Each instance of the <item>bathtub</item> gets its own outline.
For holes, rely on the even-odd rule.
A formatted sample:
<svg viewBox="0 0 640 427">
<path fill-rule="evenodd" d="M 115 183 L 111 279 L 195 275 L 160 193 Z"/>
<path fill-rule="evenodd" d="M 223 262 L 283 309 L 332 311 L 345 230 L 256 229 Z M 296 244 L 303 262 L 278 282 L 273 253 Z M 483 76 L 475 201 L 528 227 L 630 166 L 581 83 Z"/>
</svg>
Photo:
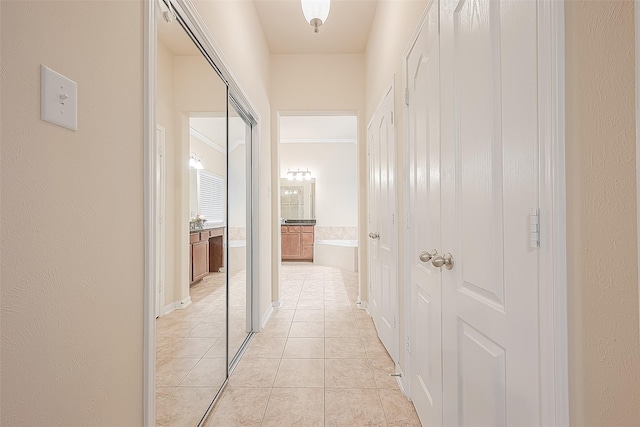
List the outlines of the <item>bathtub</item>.
<svg viewBox="0 0 640 427">
<path fill-rule="evenodd" d="M 229 248 L 228 255 L 230 272 L 233 273 L 242 270 L 246 269 L 246 240 L 229 240 Z"/>
<path fill-rule="evenodd" d="M 316 240 L 314 244 L 314 264 L 335 267 L 347 271 L 358 272 L 358 240 Z"/>
</svg>

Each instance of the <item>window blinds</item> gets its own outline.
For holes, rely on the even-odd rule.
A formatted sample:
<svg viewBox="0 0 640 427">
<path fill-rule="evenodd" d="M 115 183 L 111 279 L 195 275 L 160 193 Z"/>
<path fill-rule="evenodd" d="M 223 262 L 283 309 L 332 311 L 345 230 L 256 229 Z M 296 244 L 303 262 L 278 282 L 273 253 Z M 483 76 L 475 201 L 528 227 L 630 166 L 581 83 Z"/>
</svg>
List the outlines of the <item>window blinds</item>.
<svg viewBox="0 0 640 427">
<path fill-rule="evenodd" d="M 200 215 L 204 217 L 208 223 L 212 223 L 223 224 L 225 219 L 224 215 L 225 209 L 225 195 L 224 180 L 222 177 L 206 171 L 200 171 L 200 184 L 199 189 L 200 211 Z"/>
</svg>

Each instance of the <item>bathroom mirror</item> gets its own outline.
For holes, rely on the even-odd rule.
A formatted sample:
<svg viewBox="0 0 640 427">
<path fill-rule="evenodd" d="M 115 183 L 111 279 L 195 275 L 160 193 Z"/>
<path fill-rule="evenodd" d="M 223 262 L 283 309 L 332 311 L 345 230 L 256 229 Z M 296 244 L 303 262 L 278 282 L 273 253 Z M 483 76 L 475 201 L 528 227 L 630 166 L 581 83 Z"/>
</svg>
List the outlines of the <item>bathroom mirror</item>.
<svg viewBox="0 0 640 427">
<path fill-rule="evenodd" d="M 315 178 L 298 180 L 295 179 L 281 178 L 280 183 L 280 195 L 281 217 L 285 220 L 311 220 L 315 219 Z"/>
</svg>

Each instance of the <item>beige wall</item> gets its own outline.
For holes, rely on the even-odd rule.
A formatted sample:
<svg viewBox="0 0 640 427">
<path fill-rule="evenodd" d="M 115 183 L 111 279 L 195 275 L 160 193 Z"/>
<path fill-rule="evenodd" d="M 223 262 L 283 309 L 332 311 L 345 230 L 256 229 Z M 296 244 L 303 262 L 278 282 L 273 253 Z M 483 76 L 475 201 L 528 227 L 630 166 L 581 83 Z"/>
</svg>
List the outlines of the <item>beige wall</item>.
<svg viewBox="0 0 640 427">
<path fill-rule="evenodd" d="M 165 274 L 164 305 L 166 306 L 180 300 L 179 286 L 176 286 L 178 274 L 175 261 L 178 257 L 176 249 L 179 245 L 176 241 L 177 225 L 175 209 L 170 208 L 176 205 L 176 193 L 172 184 L 176 179 L 176 165 L 173 160 L 177 135 L 174 106 L 174 87 L 173 54 L 161 43 L 157 44 L 157 76 L 156 109 L 157 124 L 165 128 L 165 183 L 167 191 L 165 193 L 165 254 L 165 258 L 170 262 L 164 262 Z"/>
<path fill-rule="evenodd" d="M 634 52 L 634 9 L 631 1 L 570 1 L 565 4 L 566 42 L 566 120 L 568 259 L 570 405 L 572 425 L 577 426 L 625 426 L 638 425 L 640 418 L 640 375 L 636 231 Z"/>
<path fill-rule="evenodd" d="M 141 426 L 142 422 L 143 371 L 143 39 L 143 3 L 139 1 L 44 2 L 0 1 L 2 42 L 1 159 L 2 276 L 1 401 L 3 426 L 52 425 L 94 425 Z M 78 82 L 78 132 L 74 132 L 40 120 L 40 64 L 44 64 Z"/>
<path fill-rule="evenodd" d="M 260 223 L 259 245 L 260 257 L 260 268 L 259 275 L 261 300 L 260 305 L 261 317 L 271 308 L 271 280 L 272 276 L 271 247 L 272 224 L 271 209 L 271 169 L 269 85 L 269 52 L 253 2 L 228 0 L 212 1 L 194 0 L 194 4 L 220 49 L 226 61 L 259 117 L 258 133 L 260 141 L 259 148 L 259 210 L 256 214 Z"/>
<path fill-rule="evenodd" d="M 371 34 L 367 45 L 366 64 L 366 113 L 367 123 L 370 121 L 392 82 L 394 82 L 394 102 L 397 184 L 397 208 L 399 213 L 404 210 L 403 177 L 405 172 L 403 166 L 403 126 L 404 94 L 403 57 L 428 2 L 421 0 L 403 0 L 401 1 L 380 1 L 377 8 Z M 404 254 L 404 215 L 398 215 L 398 278 L 399 328 L 400 350 L 404 349 L 404 278 L 403 258 Z M 405 356 L 404 351 L 399 351 L 399 365 L 404 371 L 405 365 Z"/>
<path fill-rule="evenodd" d="M 211 172 L 223 177 L 226 177 L 226 154 L 221 151 L 219 151 L 197 138 L 198 137 L 191 136 L 190 141 L 190 152 L 195 152 L 200 157 L 204 170 Z"/>
<path fill-rule="evenodd" d="M 346 54 L 322 55 L 272 55 L 271 60 L 271 89 L 272 169 L 278 172 L 278 114 L 298 112 L 341 112 L 358 113 L 358 188 L 359 220 L 360 227 L 359 232 L 360 242 L 366 242 L 366 136 L 365 111 L 365 56 L 358 54 L 350 55 Z M 360 294 L 366 294 L 366 264 L 361 264 L 366 258 L 366 245 L 359 249 L 360 267 Z M 279 177 L 277 173 L 272 176 L 272 184 L 274 192 L 272 216 L 279 219 L 279 201 L 276 190 L 279 185 Z M 275 221 L 272 225 L 274 239 L 272 243 L 273 254 L 280 254 L 279 222 Z M 274 256 L 274 299 L 278 299 L 278 275 L 279 259 Z"/>
</svg>

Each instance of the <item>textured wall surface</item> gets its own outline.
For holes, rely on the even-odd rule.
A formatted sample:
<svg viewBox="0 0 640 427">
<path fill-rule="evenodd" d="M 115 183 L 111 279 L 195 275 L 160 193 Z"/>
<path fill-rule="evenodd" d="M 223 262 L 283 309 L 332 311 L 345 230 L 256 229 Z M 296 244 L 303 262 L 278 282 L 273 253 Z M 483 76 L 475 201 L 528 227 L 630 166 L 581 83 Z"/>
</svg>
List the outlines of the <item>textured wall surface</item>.
<svg viewBox="0 0 640 427">
<path fill-rule="evenodd" d="M 569 333 L 570 405 L 572 426 L 631 426 L 640 423 L 640 370 L 638 318 L 638 289 L 636 235 L 634 36 L 634 9 L 631 1 L 568 1 L 565 7 L 566 36 L 567 222 L 569 301 Z"/>
<path fill-rule="evenodd" d="M 1 397 L 2 426 L 74 426 L 83 425 L 142 426 L 143 355 L 143 3 L 139 1 L 43 2 L 2 0 L 2 8 L 1 193 L 2 284 Z M 78 82 L 78 132 L 74 132 L 40 120 L 40 68 L 42 63 Z"/>
</svg>

